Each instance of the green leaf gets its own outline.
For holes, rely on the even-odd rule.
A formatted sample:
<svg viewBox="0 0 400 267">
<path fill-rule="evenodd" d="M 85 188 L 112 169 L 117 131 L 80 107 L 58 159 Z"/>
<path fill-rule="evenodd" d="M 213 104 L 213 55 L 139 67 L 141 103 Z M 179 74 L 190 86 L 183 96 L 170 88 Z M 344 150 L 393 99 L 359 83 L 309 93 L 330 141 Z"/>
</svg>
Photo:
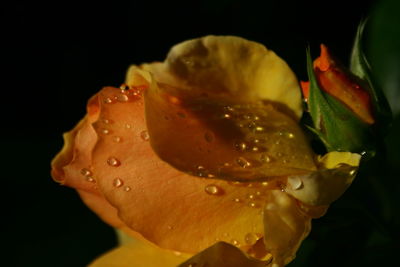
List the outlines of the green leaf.
<svg viewBox="0 0 400 267">
<path fill-rule="evenodd" d="M 388 102 L 383 92 L 383 91 L 375 81 L 371 72 L 371 68 L 365 55 L 362 48 L 362 42 L 363 32 L 367 21 L 365 20 L 359 24 L 357 31 L 355 40 L 353 46 L 350 63 L 350 68 L 351 72 L 366 82 L 368 86 L 366 87 L 371 97 L 372 105 L 374 109 L 374 113 L 376 121 L 376 128 L 379 133 L 383 136 L 387 133 L 392 121 L 392 112 Z"/>
</svg>

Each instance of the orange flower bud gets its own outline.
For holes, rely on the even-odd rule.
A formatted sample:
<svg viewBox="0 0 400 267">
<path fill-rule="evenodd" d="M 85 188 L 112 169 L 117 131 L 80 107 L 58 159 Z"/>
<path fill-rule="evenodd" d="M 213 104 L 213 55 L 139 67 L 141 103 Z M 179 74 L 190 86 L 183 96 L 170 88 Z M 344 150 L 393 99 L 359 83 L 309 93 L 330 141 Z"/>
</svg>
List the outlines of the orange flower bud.
<svg viewBox="0 0 400 267">
<path fill-rule="evenodd" d="M 373 124 L 375 121 L 372 112 L 372 107 L 369 94 L 365 88 L 368 85 L 364 85 L 362 81 L 343 67 L 331 56 L 327 47 L 323 44 L 321 44 L 321 55 L 314 61 L 313 66 L 316 78 L 321 89 L 343 103 L 359 117 L 363 121 L 369 124 Z M 302 82 L 301 85 L 304 97 L 307 102 L 309 92 L 309 82 Z"/>
</svg>

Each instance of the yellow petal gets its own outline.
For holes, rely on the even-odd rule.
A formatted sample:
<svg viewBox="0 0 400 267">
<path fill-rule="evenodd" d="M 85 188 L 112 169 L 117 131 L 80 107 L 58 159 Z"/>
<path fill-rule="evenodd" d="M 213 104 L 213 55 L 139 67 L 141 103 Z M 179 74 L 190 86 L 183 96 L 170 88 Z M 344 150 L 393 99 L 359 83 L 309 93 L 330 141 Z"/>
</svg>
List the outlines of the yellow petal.
<svg viewBox="0 0 400 267">
<path fill-rule="evenodd" d="M 239 249 L 227 243 L 219 242 L 211 247 L 197 254 L 188 260 L 178 266 L 181 267 L 194 267 L 198 266 L 217 267 L 244 267 L 242 266 L 251 267 L 265 267 L 270 261 L 262 261 L 251 258 L 247 256 Z"/>
<path fill-rule="evenodd" d="M 315 206 L 328 205 L 340 197 L 350 185 L 355 177 L 361 156 L 358 154 L 347 152 L 331 152 L 319 159 L 321 167 L 318 171 L 305 175 L 294 175 L 288 177 L 286 192 L 294 197 L 307 204 Z"/>
<path fill-rule="evenodd" d="M 159 83 L 164 83 L 174 87 L 180 88 L 181 92 L 189 95 L 206 94 L 217 100 L 224 100 L 229 99 L 235 102 L 244 103 L 266 100 L 279 103 L 289 110 L 294 117 L 299 119 L 302 113 L 301 96 L 297 80 L 294 74 L 285 62 L 272 51 L 267 49 L 263 45 L 237 37 L 229 36 L 220 37 L 213 35 L 187 41 L 174 46 L 170 51 L 164 63 L 143 64 L 142 68 L 151 72 Z M 136 73 L 128 70 L 127 80 L 128 84 L 132 78 L 131 73 Z"/>
<path fill-rule="evenodd" d="M 299 208 L 296 202 L 297 201 L 286 194 L 286 193 L 279 190 L 274 190 L 269 194 L 269 198 L 264 209 L 264 234 L 265 248 L 272 254 L 274 266 L 283 266 L 290 262 L 295 256 L 295 254 L 302 241 L 308 234 L 311 229 L 311 218 L 304 214 Z"/>
<path fill-rule="evenodd" d="M 129 241 L 125 241 L 123 244 L 99 257 L 88 266 L 91 267 L 161 267 L 159 266 L 168 267 L 174 267 L 186 260 L 190 256 L 179 253 L 174 253 L 174 252 L 161 249 L 145 241 L 129 238 Z"/>
</svg>

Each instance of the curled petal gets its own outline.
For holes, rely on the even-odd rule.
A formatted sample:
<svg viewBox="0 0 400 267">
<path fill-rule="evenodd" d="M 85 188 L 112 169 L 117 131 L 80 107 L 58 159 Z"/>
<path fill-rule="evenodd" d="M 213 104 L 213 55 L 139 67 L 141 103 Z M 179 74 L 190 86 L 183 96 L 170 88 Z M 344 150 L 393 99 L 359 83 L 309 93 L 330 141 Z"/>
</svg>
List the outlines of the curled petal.
<svg viewBox="0 0 400 267">
<path fill-rule="evenodd" d="M 269 196 L 264 209 L 264 221 L 265 233 L 264 241 L 266 249 L 272 253 L 274 266 L 284 266 L 292 260 L 294 259 L 296 252 L 304 238 L 306 237 L 311 229 L 311 219 L 300 210 L 295 200 L 280 190 L 273 190 Z"/>
<path fill-rule="evenodd" d="M 249 41 L 242 38 L 230 36 L 222 37 L 209 36 L 187 41 L 174 46 L 170 51 L 164 63 L 145 64 L 141 67 L 153 73 L 157 81 L 180 89 L 180 93 L 192 97 L 206 94 L 217 100 L 223 100 L 230 99 L 236 103 L 253 102 L 263 100 L 272 101 L 282 104 L 288 113 L 299 119 L 302 113 L 301 98 L 297 80 L 294 74 L 285 62 L 274 53 L 258 43 Z M 127 82 L 131 80 L 131 71 L 128 71 Z"/>
<path fill-rule="evenodd" d="M 315 206 L 321 206 L 328 205 L 340 197 L 350 185 L 355 177 L 361 156 L 358 154 L 347 152 L 330 152 L 320 159 L 319 160 L 322 166 L 320 170 L 306 175 L 296 176 L 289 176 L 286 189 L 286 192 L 304 203 Z"/>
<path fill-rule="evenodd" d="M 155 75 L 148 82 L 149 88 L 145 94 L 146 121 L 152 147 L 159 157 L 176 168 L 189 174 L 204 177 L 214 177 L 229 180 L 262 180 L 294 174 L 305 174 L 316 169 L 313 157 L 313 153 L 301 129 L 295 120 L 279 109 L 275 104 L 270 102 L 262 103 L 236 104 L 220 100 L 216 101 L 208 96 L 193 98 L 181 97 L 177 88 L 157 82 Z M 140 73 L 131 68 L 130 77 L 139 77 Z M 128 82 L 133 83 L 136 79 L 132 79 Z"/>
</svg>

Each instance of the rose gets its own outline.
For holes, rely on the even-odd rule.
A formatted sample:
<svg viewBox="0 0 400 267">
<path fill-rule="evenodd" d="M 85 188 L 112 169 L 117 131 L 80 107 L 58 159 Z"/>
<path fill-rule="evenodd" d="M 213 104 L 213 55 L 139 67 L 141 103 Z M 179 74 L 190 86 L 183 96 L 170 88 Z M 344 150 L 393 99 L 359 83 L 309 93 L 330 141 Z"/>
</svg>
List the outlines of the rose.
<svg viewBox="0 0 400 267">
<path fill-rule="evenodd" d="M 210 247 L 245 261 L 250 265 L 258 261 L 241 257 L 238 251 L 223 243 L 212 246 L 220 240 L 235 245 L 252 257 L 273 263 L 276 267 L 292 260 L 301 242 L 309 233 L 311 217 L 321 217 L 329 204 L 343 193 L 354 177 L 359 158 L 357 154 L 333 152 L 316 159 L 298 123 L 302 111 L 300 93 L 295 76 L 283 60 L 259 44 L 235 37 L 218 37 L 211 36 L 185 42 L 174 47 L 164 63 L 154 63 L 129 68 L 125 85 L 118 89 L 107 86 L 89 100 L 86 117 L 72 130 L 64 135 L 65 146 L 52 162 L 52 177 L 60 183 L 77 189 L 84 202 L 106 222 L 141 241 L 122 246 L 99 259 L 94 265 L 110 262 L 117 264 L 134 260 L 137 265 L 157 265 L 161 260 L 163 266 L 173 266 L 182 262 L 191 255 Z M 188 262 L 205 258 L 212 263 L 214 259 L 205 251 Z"/>
</svg>

